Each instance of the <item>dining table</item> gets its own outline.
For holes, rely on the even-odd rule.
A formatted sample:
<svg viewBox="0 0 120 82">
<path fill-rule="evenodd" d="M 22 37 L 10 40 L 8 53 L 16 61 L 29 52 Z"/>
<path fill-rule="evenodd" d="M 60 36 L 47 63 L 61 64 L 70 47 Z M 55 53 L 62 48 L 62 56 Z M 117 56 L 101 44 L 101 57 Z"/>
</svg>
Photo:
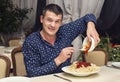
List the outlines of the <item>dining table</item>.
<svg viewBox="0 0 120 82">
<path fill-rule="evenodd" d="M 111 66 L 101 66 L 100 69 L 100 71 L 94 74 L 87 76 L 77 76 L 69 74 L 64 72 L 52 74 L 40 76 L 34 77 L 31 78 L 32 82 L 120 82 L 120 68 L 116 68 Z"/>
</svg>

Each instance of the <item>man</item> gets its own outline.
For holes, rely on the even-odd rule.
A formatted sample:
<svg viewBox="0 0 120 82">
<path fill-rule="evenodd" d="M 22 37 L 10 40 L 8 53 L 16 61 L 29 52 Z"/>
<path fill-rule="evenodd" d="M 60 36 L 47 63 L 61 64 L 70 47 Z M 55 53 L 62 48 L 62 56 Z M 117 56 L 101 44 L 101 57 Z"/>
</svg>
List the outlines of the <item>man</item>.
<svg viewBox="0 0 120 82">
<path fill-rule="evenodd" d="M 46 6 L 41 17 L 40 16 L 40 20 L 43 25 L 42 29 L 38 31 L 33 33 L 27 37 L 23 45 L 23 51 L 25 64 L 27 72 L 28 77 L 32 77 L 37 76 L 54 73 L 61 72 L 61 68 L 65 66 L 70 65 L 70 59 L 73 52 L 75 51 L 73 47 L 70 46 L 72 41 L 80 34 L 84 32 L 85 30 L 87 33 L 87 36 L 88 38 L 93 37 L 95 41 L 96 45 L 100 42 L 99 36 L 95 28 L 95 24 L 96 20 L 95 16 L 91 14 L 89 14 L 75 21 L 61 26 L 63 15 L 62 9 L 57 5 L 55 4 L 48 4 L 50 5 Z M 89 39 L 90 41 L 92 40 L 90 39 Z M 86 30 L 87 27 L 87 31 Z"/>
</svg>

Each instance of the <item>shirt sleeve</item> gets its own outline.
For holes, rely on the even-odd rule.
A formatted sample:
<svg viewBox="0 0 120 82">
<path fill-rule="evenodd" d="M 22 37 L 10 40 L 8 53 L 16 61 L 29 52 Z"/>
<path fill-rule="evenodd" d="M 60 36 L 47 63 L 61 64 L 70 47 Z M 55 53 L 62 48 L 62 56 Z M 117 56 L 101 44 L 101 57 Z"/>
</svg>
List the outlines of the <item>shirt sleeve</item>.
<svg viewBox="0 0 120 82">
<path fill-rule="evenodd" d="M 57 67 L 54 61 L 55 60 L 52 60 L 49 62 L 43 65 L 41 63 L 40 54 L 36 52 L 36 50 L 34 46 L 36 46 L 36 44 L 33 44 L 31 40 L 26 40 L 23 45 L 23 50 L 24 60 L 27 72 L 27 76 L 30 77 L 38 76 L 48 74 L 53 73 L 55 69 L 56 71 Z"/>
<path fill-rule="evenodd" d="M 82 18 L 86 18 L 84 19 L 86 22 L 87 23 L 90 21 L 94 22 L 95 26 L 96 24 L 96 17 L 92 14 L 88 14 L 86 15 Z"/>
<path fill-rule="evenodd" d="M 64 34 L 62 35 L 64 36 L 68 38 L 68 39 L 72 41 L 80 34 L 86 31 L 87 27 L 87 23 L 91 21 L 94 22 L 95 26 L 96 24 L 96 17 L 92 14 L 88 14 L 72 22 L 62 25 L 60 29 L 60 33 Z"/>
</svg>

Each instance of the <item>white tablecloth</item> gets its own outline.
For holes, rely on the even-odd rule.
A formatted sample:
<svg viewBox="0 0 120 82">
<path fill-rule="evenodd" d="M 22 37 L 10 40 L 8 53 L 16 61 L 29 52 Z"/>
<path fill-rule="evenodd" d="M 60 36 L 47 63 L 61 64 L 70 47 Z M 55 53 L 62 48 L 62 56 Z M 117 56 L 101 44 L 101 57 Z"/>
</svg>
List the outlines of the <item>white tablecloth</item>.
<svg viewBox="0 0 120 82">
<path fill-rule="evenodd" d="M 64 73 L 60 73 L 56 74 L 58 75 L 65 78 L 69 79 L 73 82 L 120 82 L 120 69 L 111 68 L 109 67 L 104 66 L 102 67 L 101 68 L 101 69 L 99 73 L 93 75 L 82 77 L 73 76 L 69 74 L 67 74 L 63 72 Z M 62 79 L 54 76 L 52 73 L 51 75 L 47 75 L 43 76 L 35 77 L 32 78 L 32 82 L 69 82 L 67 81 Z"/>
</svg>

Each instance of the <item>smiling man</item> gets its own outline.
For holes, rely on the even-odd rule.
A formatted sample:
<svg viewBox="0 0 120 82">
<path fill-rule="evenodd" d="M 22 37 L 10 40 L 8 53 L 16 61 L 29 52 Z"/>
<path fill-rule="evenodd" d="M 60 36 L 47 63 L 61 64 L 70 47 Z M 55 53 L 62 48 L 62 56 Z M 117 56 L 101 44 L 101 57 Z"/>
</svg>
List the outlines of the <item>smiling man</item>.
<svg viewBox="0 0 120 82">
<path fill-rule="evenodd" d="M 27 37 L 23 45 L 23 50 L 24 60 L 27 72 L 28 77 L 31 77 L 43 75 L 54 73 L 62 72 L 61 68 L 65 66 L 70 65 L 70 59 L 74 51 L 74 47 L 70 47 L 72 41 L 80 34 L 86 31 L 87 32 L 87 36 L 88 38 L 93 37 L 95 41 L 96 45 L 100 42 L 99 36 L 95 28 L 95 24 L 96 20 L 95 16 L 92 14 L 88 14 L 85 16 L 77 20 L 61 26 L 63 15 L 62 9 L 57 5 L 55 4 L 50 4 L 48 5 L 47 5 L 43 11 L 43 13 L 41 17 L 40 15 L 40 20 L 43 25 L 41 30 L 37 30 L 39 31 L 33 33 Z"/>
</svg>

